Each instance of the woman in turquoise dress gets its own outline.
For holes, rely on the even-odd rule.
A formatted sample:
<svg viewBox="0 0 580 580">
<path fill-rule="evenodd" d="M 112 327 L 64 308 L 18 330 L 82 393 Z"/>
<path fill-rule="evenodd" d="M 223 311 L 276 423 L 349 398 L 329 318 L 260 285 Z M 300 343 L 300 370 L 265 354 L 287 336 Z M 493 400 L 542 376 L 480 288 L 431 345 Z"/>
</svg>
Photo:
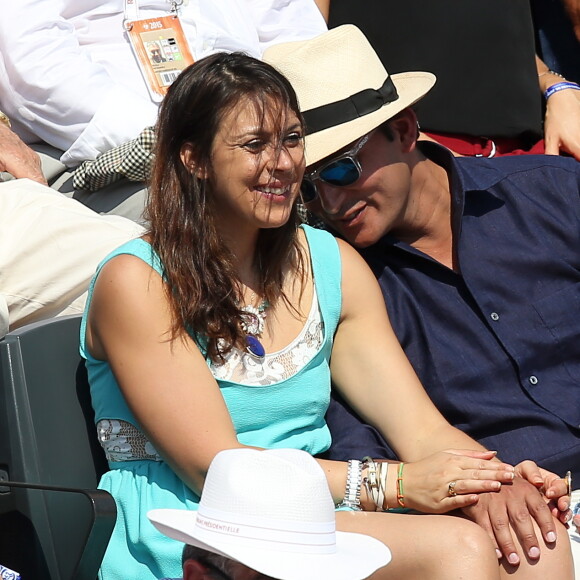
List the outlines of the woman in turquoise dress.
<svg viewBox="0 0 580 580">
<path fill-rule="evenodd" d="M 127 243 L 103 260 L 92 283 L 81 333 L 81 349 L 87 365 L 98 435 L 111 467 L 99 485 L 113 494 L 118 506 L 117 523 L 100 572 L 101 579 L 145 580 L 180 576 L 180 545 L 157 532 L 145 515 L 152 508 L 196 508 L 210 462 L 219 450 L 247 446 L 262 448 L 292 447 L 317 455 L 327 450 L 331 438 L 324 420 L 331 381 L 367 421 L 379 427 L 405 462 L 385 469 L 370 462 L 336 462 L 319 459 L 336 502 L 346 508 L 337 514 L 337 528 L 371 534 L 389 545 L 394 560 L 373 578 L 499 578 L 501 574 L 493 542 L 482 528 L 466 519 L 437 515 L 426 517 L 396 513 L 375 513 L 398 505 L 435 514 L 475 505 L 481 493 L 497 492 L 503 484 L 512 484 L 515 473 L 540 478 L 556 491 L 561 480 L 532 466 L 509 467 L 444 420 L 427 397 L 393 334 L 375 278 L 354 250 L 325 232 L 299 225 L 296 203 L 304 170 L 304 129 L 295 95 L 287 80 L 270 66 L 240 54 L 218 54 L 197 62 L 178 77 L 161 107 L 157 130 L 158 140 L 148 207 L 149 231 L 143 238 Z M 561 541 L 540 562 L 544 577 L 555 577 L 567 550 Z M 360 483 L 375 468 L 381 475 L 380 496 Z M 349 471 L 359 470 L 360 511 L 346 482 L 357 485 L 357 475 Z M 549 511 L 539 493 L 538 510 Z"/>
</svg>

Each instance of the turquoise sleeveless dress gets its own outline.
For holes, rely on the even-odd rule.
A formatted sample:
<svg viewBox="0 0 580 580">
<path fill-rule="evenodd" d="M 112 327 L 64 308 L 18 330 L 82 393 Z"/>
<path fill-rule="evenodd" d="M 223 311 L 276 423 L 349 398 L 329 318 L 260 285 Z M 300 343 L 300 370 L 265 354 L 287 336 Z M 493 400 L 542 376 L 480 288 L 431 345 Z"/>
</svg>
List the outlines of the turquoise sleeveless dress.
<svg viewBox="0 0 580 580">
<path fill-rule="evenodd" d="M 326 451 L 330 444 L 330 434 L 324 418 L 329 403 L 330 389 L 330 375 L 329 364 L 333 339 L 341 312 L 341 261 L 336 240 L 326 232 L 303 226 L 308 241 L 315 284 L 323 325 L 323 341 L 315 356 L 296 374 L 280 382 L 266 386 L 251 386 L 225 381 L 217 381 L 230 413 L 240 442 L 246 445 L 268 448 L 293 448 L 305 450 L 314 455 Z M 99 575 L 102 580 L 155 580 L 166 577 L 181 577 L 181 553 L 183 546 L 159 533 L 146 518 L 147 511 L 154 508 L 197 509 L 199 497 L 188 488 L 164 461 L 144 459 L 125 461 L 113 461 L 114 455 L 108 454 L 110 471 L 103 475 L 99 487 L 111 492 L 117 504 L 118 514 L 116 524 Z M 131 254 L 141 259 L 163 276 L 163 266 L 150 245 L 141 238 L 125 244 L 110 254 L 99 266 L 90 286 L 86 308 L 81 327 L 81 353 L 86 362 L 96 423 L 103 420 L 119 420 L 127 422 L 138 429 L 139 425 L 126 404 L 108 363 L 95 359 L 87 352 L 85 341 L 86 318 L 96 278 L 105 263 L 119 254 Z"/>
</svg>

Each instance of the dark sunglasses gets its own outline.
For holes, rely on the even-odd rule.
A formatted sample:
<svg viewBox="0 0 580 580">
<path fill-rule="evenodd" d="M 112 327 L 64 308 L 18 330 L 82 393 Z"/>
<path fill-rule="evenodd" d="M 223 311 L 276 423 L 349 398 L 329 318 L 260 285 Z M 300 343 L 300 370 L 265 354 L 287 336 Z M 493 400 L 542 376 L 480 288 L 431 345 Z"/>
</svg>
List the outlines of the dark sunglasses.
<svg viewBox="0 0 580 580">
<path fill-rule="evenodd" d="M 360 178 L 362 171 L 357 155 L 367 142 L 370 136 L 370 133 L 361 138 L 351 149 L 330 160 L 326 163 L 314 171 L 304 176 L 301 186 L 301 195 L 303 203 L 310 203 L 317 199 L 319 193 L 315 181 L 320 180 L 331 185 L 341 187 L 352 185 Z"/>
</svg>

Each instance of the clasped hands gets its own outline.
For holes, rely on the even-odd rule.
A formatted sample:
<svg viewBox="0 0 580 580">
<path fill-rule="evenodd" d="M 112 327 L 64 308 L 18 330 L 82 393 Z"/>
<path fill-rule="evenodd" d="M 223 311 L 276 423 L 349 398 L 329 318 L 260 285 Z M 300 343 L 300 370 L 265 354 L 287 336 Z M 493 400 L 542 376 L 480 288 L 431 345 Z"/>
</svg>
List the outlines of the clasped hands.
<svg viewBox="0 0 580 580">
<path fill-rule="evenodd" d="M 444 513 L 459 508 L 464 515 L 486 529 L 492 539 L 499 557 L 504 556 L 511 565 L 518 565 L 519 559 L 512 532 L 519 541 L 524 552 L 532 559 L 540 558 L 540 549 L 534 526 L 534 521 L 547 544 L 556 542 L 557 532 L 555 518 L 565 524 L 570 518 L 570 498 L 567 494 L 567 483 L 556 475 L 540 468 L 533 461 L 526 461 L 514 466 L 495 460 L 495 451 L 448 450 L 436 453 L 419 461 L 405 464 L 405 502 L 408 507 L 427 513 Z"/>
</svg>

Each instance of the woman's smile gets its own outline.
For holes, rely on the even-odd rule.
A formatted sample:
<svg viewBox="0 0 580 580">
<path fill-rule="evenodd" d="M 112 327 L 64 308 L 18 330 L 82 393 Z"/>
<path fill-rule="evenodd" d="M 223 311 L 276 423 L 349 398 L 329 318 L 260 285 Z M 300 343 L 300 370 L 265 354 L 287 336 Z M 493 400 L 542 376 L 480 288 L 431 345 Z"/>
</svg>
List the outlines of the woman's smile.
<svg viewBox="0 0 580 580">
<path fill-rule="evenodd" d="M 274 202 L 282 202 L 286 200 L 291 195 L 292 191 L 291 185 L 281 186 L 277 187 L 270 185 L 265 185 L 263 186 L 256 186 L 256 190 L 268 199 Z"/>
</svg>

